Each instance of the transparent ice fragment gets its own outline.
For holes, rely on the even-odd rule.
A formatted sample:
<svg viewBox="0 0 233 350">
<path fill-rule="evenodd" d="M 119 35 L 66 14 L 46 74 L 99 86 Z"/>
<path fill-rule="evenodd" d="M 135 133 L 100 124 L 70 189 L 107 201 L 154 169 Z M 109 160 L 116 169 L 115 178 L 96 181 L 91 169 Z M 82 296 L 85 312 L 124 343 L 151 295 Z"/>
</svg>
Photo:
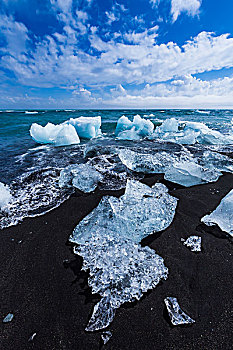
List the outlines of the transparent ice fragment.
<svg viewBox="0 0 233 350">
<path fill-rule="evenodd" d="M 197 236 L 190 236 L 183 244 L 187 246 L 192 252 L 200 252 L 201 250 L 201 237 Z"/>
<path fill-rule="evenodd" d="M 233 237 L 233 190 L 231 190 L 221 201 L 218 207 L 209 215 L 204 216 L 201 220 L 203 222 L 207 225 L 210 226 L 217 224 L 222 231 L 226 232 L 231 236 Z"/>
<path fill-rule="evenodd" d="M 116 310 L 111 306 L 110 300 L 110 296 L 108 295 L 104 297 L 94 306 L 94 308 L 93 313 L 85 330 L 88 331 L 96 331 L 108 327 L 111 322 L 113 321 L 115 314 Z"/>
<path fill-rule="evenodd" d="M 74 126 L 80 138 L 84 138 L 89 139 L 94 138 L 100 135 L 101 135 L 101 118 L 100 116 L 94 117 L 82 117 L 84 116 L 77 118 L 72 118 L 65 122 L 65 124 L 68 124 Z"/>
<path fill-rule="evenodd" d="M 98 184 L 102 179 L 103 178 L 101 174 L 93 167 L 88 164 L 80 164 L 78 165 L 71 165 L 62 170 L 60 176 L 59 181 L 59 185 L 61 188 L 64 187 L 70 187 L 71 185 L 76 188 L 77 188 L 81 191 L 87 193 L 94 191 Z"/>
<path fill-rule="evenodd" d="M 178 303 L 177 298 L 173 297 L 166 297 L 164 300 L 166 307 L 172 323 L 174 325 L 176 325 L 191 324 L 196 322 L 184 312 L 180 307 Z"/>
<path fill-rule="evenodd" d="M 3 320 L 3 323 L 7 323 L 12 321 L 14 316 L 12 313 L 9 313 L 8 316 L 7 314 Z"/>
<path fill-rule="evenodd" d="M 106 331 L 102 333 L 101 336 L 101 337 L 103 341 L 104 345 L 109 341 L 112 336 L 112 333 L 110 331 Z"/>
<path fill-rule="evenodd" d="M 33 341 L 34 339 L 37 334 L 38 333 L 34 333 L 29 337 L 28 341 Z"/>
<path fill-rule="evenodd" d="M 150 120 L 141 118 L 139 115 L 135 115 L 133 121 L 131 122 L 127 117 L 123 116 L 118 120 L 115 132 L 116 136 L 120 139 L 129 140 L 138 140 L 144 137 L 148 136 L 152 134 L 154 129 L 154 125 Z"/>
</svg>

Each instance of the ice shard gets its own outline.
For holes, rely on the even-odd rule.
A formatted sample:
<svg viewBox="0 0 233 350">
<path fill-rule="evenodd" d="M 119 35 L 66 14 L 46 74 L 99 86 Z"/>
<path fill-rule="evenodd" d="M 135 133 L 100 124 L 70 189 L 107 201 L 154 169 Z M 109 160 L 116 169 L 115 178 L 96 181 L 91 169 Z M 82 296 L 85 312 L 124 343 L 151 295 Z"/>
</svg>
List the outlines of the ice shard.
<svg viewBox="0 0 233 350">
<path fill-rule="evenodd" d="M 110 296 L 108 295 L 104 297 L 94 306 L 94 310 L 93 313 L 85 330 L 88 331 L 94 331 L 98 330 L 103 329 L 109 326 L 109 325 L 113 320 L 115 315 L 116 309 L 111 306 L 110 300 Z"/>
<path fill-rule="evenodd" d="M 3 322 L 4 323 L 8 323 L 12 321 L 14 316 L 12 313 L 10 313 L 4 317 Z"/>
<path fill-rule="evenodd" d="M 187 246 L 192 252 L 200 252 L 201 250 L 201 237 L 197 236 L 191 236 L 186 240 L 185 240 L 183 244 Z"/>
<path fill-rule="evenodd" d="M 89 270 L 89 276 L 88 283 L 93 293 L 97 293 L 103 298 L 94 308 L 94 312 L 86 329 L 92 331 L 107 327 L 113 319 L 114 311 L 124 303 L 139 300 L 145 292 L 156 287 L 160 280 L 167 278 L 168 270 L 165 266 L 163 259 L 148 247 L 142 247 L 139 243 L 143 237 L 156 231 L 162 230 L 170 225 L 174 216 L 177 200 L 168 194 L 167 189 L 163 184 L 157 184 L 151 188 L 137 181 L 129 180 L 127 182 L 125 194 L 119 198 L 107 196 L 103 198 L 97 207 L 76 226 L 70 241 L 75 244 L 74 253 L 80 255 L 83 259 L 83 270 Z"/>
<path fill-rule="evenodd" d="M 101 174 L 93 167 L 88 164 L 80 164 L 76 165 L 71 165 L 62 170 L 60 176 L 59 181 L 59 185 L 61 188 L 64 187 L 70 187 L 72 186 L 78 189 L 83 192 L 88 193 L 94 191 L 98 184 L 102 179 L 103 178 Z"/>
<path fill-rule="evenodd" d="M 106 331 L 101 334 L 101 338 L 103 341 L 104 345 L 109 341 L 112 336 L 112 333 L 110 331 Z"/>
<path fill-rule="evenodd" d="M 0 210 L 4 210 L 5 207 L 5 210 L 8 204 L 12 199 L 11 191 L 10 190 L 9 186 L 0 182 Z"/>
<path fill-rule="evenodd" d="M 177 300 L 177 298 L 173 297 L 168 297 L 164 299 L 165 304 L 168 311 L 169 317 L 170 315 L 171 323 L 174 325 L 182 325 L 195 323 L 196 322 L 181 309 Z"/>
<path fill-rule="evenodd" d="M 115 132 L 116 136 L 120 139 L 129 140 L 138 140 L 142 138 L 147 136 L 152 135 L 154 129 L 154 125 L 150 120 L 141 118 L 139 115 L 135 115 L 133 121 L 131 122 L 127 117 L 123 116 L 118 120 Z"/>
<path fill-rule="evenodd" d="M 231 236 L 233 237 L 233 190 L 231 190 L 221 201 L 218 207 L 209 215 L 204 216 L 201 220 L 203 222 L 208 226 L 212 226 L 217 224 L 222 231 L 226 232 Z"/>
</svg>

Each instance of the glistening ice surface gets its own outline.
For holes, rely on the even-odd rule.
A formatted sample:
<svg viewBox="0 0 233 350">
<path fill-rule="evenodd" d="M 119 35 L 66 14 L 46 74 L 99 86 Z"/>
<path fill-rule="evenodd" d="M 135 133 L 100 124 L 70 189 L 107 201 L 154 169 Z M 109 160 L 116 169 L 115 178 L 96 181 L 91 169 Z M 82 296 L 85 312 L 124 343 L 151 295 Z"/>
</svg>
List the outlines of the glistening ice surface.
<svg viewBox="0 0 233 350">
<path fill-rule="evenodd" d="M 151 188 L 137 181 L 127 180 L 125 194 L 119 198 L 107 196 L 103 198 L 97 208 L 93 211 L 76 226 L 70 241 L 76 245 L 74 252 L 83 257 L 83 265 L 82 269 L 90 271 L 88 283 L 92 289 L 92 293 L 98 293 L 103 298 L 95 306 L 92 316 L 86 328 L 87 332 L 105 328 L 113 321 L 115 310 L 125 303 L 140 299 L 147 290 L 155 288 L 161 279 L 166 279 L 169 271 L 165 266 L 162 258 L 148 247 L 141 247 L 139 243 L 142 238 L 156 231 L 161 231 L 170 225 L 174 216 L 177 200 L 168 194 L 165 185 L 157 184 Z"/>
<path fill-rule="evenodd" d="M 201 250 L 201 237 L 197 236 L 191 236 L 186 239 L 188 240 L 185 240 L 183 244 L 189 248 L 192 252 L 200 252 Z"/>
<path fill-rule="evenodd" d="M 164 299 L 164 300 L 167 310 L 171 320 L 171 323 L 176 326 L 177 325 L 182 325 L 195 323 L 196 322 L 181 309 L 176 297 L 168 297 Z"/>
<path fill-rule="evenodd" d="M 212 226 L 217 224 L 222 231 L 226 232 L 231 236 L 233 237 L 233 190 L 231 190 L 221 201 L 218 207 L 209 215 L 204 216 L 201 220 L 203 222 L 208 226 Z"/>
</svg>

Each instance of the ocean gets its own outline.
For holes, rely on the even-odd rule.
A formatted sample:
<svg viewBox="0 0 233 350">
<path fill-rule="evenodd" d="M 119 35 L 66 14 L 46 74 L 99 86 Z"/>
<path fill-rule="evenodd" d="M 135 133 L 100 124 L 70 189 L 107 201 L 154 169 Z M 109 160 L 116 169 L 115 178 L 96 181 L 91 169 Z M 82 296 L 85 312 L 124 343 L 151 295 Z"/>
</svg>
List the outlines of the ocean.
<svg viewBox="0 0 233 350">
<path fill-rule="evenodd" d="M 57 206 L 70 196 L 72 192 L 70 188 L 61 189 L 58 183 L 60 174 L 63 169 L 72 164 L 84 164 L 91 158 L 94 166 L 103 172 L 108 160 L 109 170 L 105 185 L 109 189 L 114 189 L 125 186 L 127 161 L 120 161 L 117 153 L 119 149 L 129 149 L 140 153 L 155 154 L 162 152 L 167 152 L 173 156 L 185 151 L 192 155 L 197 154 L 201 157 L 204 151 L 209 150 L 227 155 L 232 153 L 232 143 L 214 142 L 205 137 L 202 142 L 187 145 L 177 142 L 171 142 L 172 131 L 163 133 L 163 139 L 149 137 L 132 140 L 116 138 L 115 131 L 118 119 L 123 115 L 132 120 L 135 115 L 139 115 L 143 118 L 151 121 L 158 128 L 165 120 L 175 118 L 182 125 L 187 122 L 199 123 L 221 136 L 223 140 L 232 134 L 233 110 L 227 110 L 35 110 L 31 111 L 21 110 L 1 110 L 0 115 L 1 126 L 0 131 L 0 182 L 9 186 L 14 199 L 14 204 L 11 208 L 11 214 L 5 212 L 0 218 L 2 228 L 19 222 L 26 216 L 40 215 Z M 45 126 L 48 122 L 59 124 L 71 118 L 77 118 L 81 116 L 90 117 L 101 116 L 102 124 L 101 129 L 103 134 L 99 137 L 91 140 L 81 139 L 80 144 L 67 146 L 55 147 L 49 144 L 41 145 L 35 142 L 30 135 L 29 130 L 33 122 Z M 110 170 L 110 163 L 115 165 Z M 128 170 L 136 170 L 131 168 L 128 165 Z M 115 176 L 115 181 L 109 178 Z M 195 134 L 199 132 L 196 127 Z M 167 134 L 171 135 L 166 140 Z"/>
</svg>

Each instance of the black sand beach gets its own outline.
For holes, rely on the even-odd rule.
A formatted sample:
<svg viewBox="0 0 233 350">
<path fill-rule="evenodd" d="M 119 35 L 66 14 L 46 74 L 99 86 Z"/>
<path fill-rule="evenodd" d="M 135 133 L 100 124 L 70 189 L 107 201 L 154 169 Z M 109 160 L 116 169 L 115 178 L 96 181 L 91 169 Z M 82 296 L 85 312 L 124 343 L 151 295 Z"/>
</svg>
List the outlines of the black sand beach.
<svg viewBox="0 0 233 350">
<path fill-rule="evenodd" d="M 232 350 L 233 309 L 232 304 L 233 257 L 232 244 L 220 230 L 207 228 L 201 224 L 200 218 L 214 209 L 223 197 L 233 188 L 233 174 L 224 174 L 217 182 L 189 188 L 178 187 L 167 183 L 171 194 L 180 199 L 173 224 L 163 232 L 144 239 L 142 245 L 148 245 L 164 258 L 165 264 L 169 269 L 168 279 L 160 284 L 152 291 L 148 293 L 137 303 L 122 306 L 117 312 L 115 319 L 109 328 L 113 334 L 105 349 L 126 350 L 172 350 L 191 349 L 212 350 Z M 43 216 L 25 219 L 22 224 L 1 231 L 1 319 L 10 312 L 15 315 L 11 323 L 1 324 L 0 348 L 5 350 L 46 349 L 92 350 L 101 348 L 100 333 L 88 333 L 84 331 L 94 305 L 99 300 L 98 296 L 93 296 L 87 285 L 87 273 L 80 272 L 82 261 L 72 253 L 72 247 L 67 242 L 70 234 L 79 221 L 97 205 L 101 197 L 106 194 L 119 195 L 125 191 L 101 192 L 97 190 L 93 194 L 87 195 L 76 194 L 56 209 Z M 163 300 L 167 296 L 176 296 L 183 310 L 197 321 L 194 325 L 184 327 L 171 327 Z M 202 253 L 192 253 L 180 240 L 196 233 L 202 237 Z M 147 184 L 152 184 L 157 180 L 155 175 L 144 180 Z M 33 340 L 29 341 L 30 335 L 37 333 Z"/>
</svg>

